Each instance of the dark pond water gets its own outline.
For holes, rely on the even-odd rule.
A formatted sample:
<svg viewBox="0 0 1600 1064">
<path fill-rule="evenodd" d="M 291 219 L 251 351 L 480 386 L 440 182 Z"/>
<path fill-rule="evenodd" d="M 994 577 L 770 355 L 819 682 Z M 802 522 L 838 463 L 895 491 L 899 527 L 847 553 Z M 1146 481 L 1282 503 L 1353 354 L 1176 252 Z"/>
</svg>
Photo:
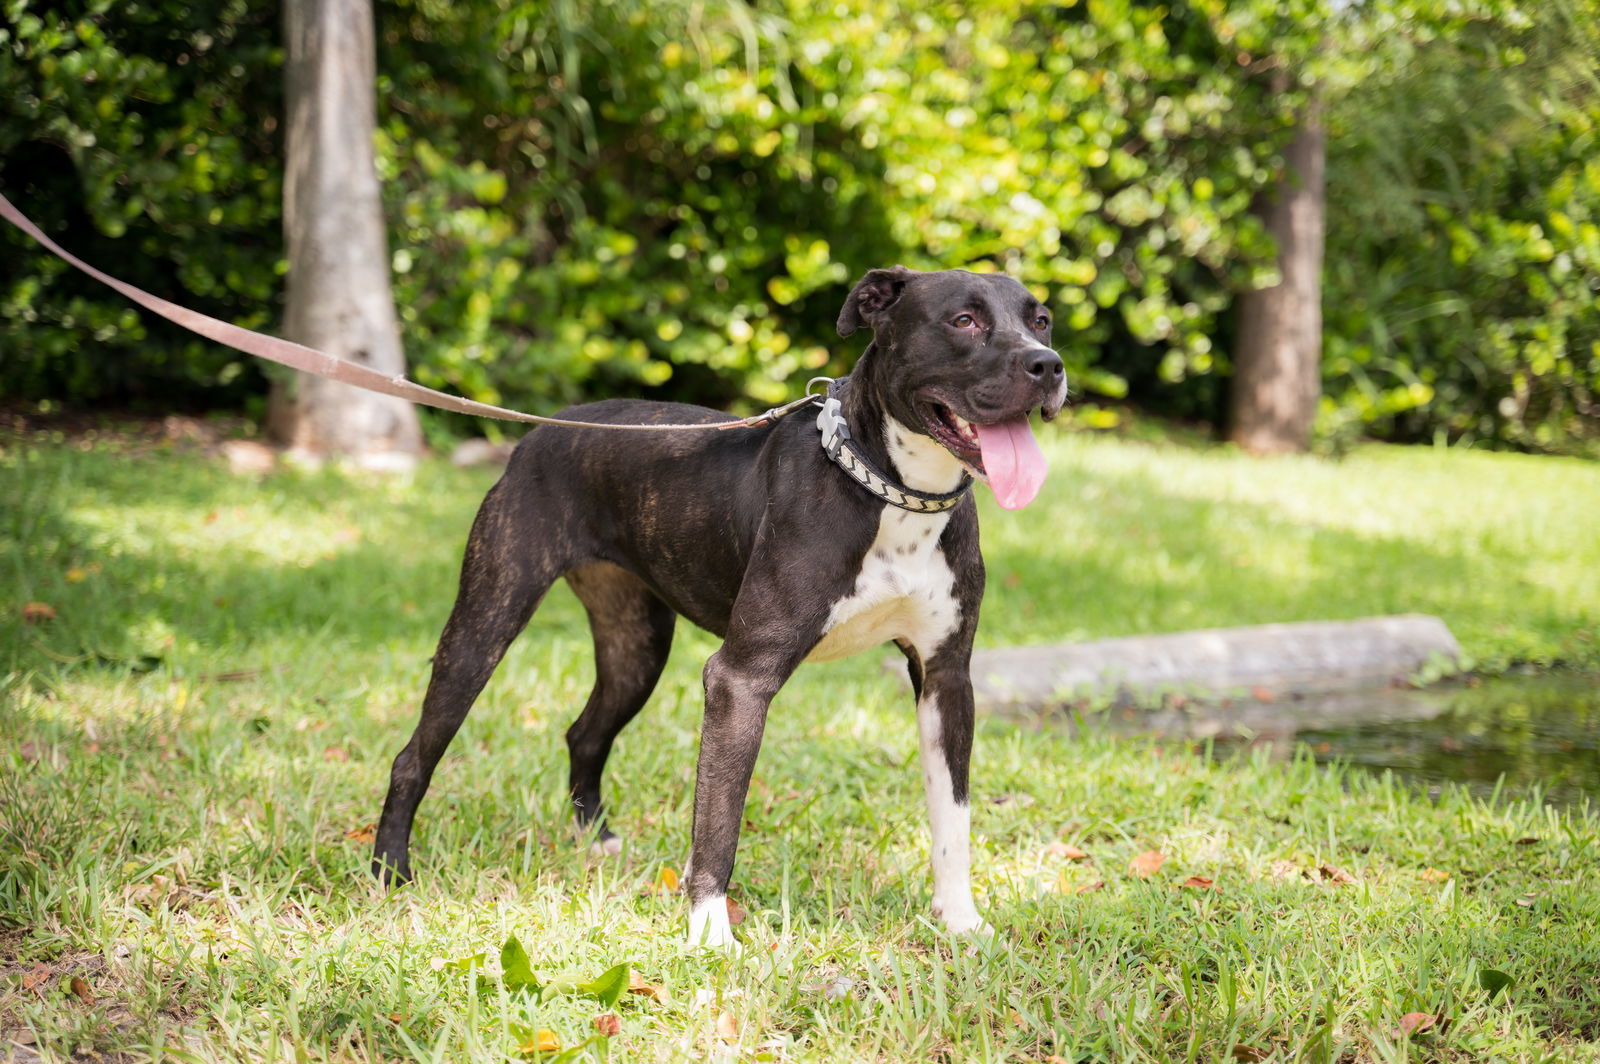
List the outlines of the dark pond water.
<svg viewBox="0 0 1600 1064">
<path fill-rule="evenodd" d="M 1103 720 L 1119 730 L 1148 731 L 1190 739 L 1212 738 L 1218 757 L 1266 744 L 1285 757 L 1302 743 L 1320 760 L 1340 760 L 1377 773 L 1387 770 L 1431 789 L 1446 781 L 1464 784 L 1477 793 L 1525 797 L 1537 793 L 1556 805 L 1600 804 L 1600 676 L 1568 673 L 1516 675 L 1417 690 L 1380 690 L 1289 698 L 1269 703 L 1246 701 L 1146 712 L 1109 710 Z"/>
</svg>

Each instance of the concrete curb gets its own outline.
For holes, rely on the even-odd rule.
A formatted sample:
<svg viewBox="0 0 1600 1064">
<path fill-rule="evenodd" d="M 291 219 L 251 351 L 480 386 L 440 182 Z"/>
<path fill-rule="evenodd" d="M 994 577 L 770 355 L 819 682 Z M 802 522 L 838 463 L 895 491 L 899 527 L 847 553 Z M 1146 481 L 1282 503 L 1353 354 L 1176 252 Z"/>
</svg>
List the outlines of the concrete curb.
<svg viewBox="0 0 1600 1064">
<path fill-rule="evenodd" d="M 1082 698 L 1113 697 L 1149 705 L 1168 692 L 1200 697 L 1222 696 L 1266 688 L 1275 696 L 1380 687 L 1409 678 L 1431 663 L 1460 663 L 1461 648 L 1441 618 L 1410 614 L 1353 620 L 1288 623 L 975 652 L 971 665 L 977 705 L 992 709 L 1036 709 L 1062 705 Z"/>
</svg>

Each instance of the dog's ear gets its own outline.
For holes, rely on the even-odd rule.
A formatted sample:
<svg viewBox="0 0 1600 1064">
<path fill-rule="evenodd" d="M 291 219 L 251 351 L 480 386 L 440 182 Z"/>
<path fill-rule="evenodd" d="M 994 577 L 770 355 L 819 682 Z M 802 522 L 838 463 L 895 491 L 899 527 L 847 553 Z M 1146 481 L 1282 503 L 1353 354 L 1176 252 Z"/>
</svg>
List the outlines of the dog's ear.
<svg viewBox="0 0 1600 1064">
<path fill-rule="evenodd" d="M 889 268 L 870 270 L 855 286 L 846 300 L 837 320 L 837 329 L 840 337 L 848 337 L 864 324 L 876 328 L 878 316 L 898 300 L 906 283 L 920 273 L 900 265 Z"/>
</svg>

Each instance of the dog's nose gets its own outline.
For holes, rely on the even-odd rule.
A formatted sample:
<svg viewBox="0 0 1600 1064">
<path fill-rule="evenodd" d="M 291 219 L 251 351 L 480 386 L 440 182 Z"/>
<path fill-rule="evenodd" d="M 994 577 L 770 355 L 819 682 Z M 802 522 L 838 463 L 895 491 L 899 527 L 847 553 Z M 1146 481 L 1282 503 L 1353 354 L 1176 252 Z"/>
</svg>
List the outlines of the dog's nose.
<svg viewBox="0 0 1600 1064">
<path fill-rule="evenodd" d="M 1056 352 L 1043 348 L 1037 348 L 1024 354 L 1024 368 L 1029 377 L 1040 383 L 1051 383 L 1059 381 L 1064 378 L 1064 363 Z"/>
</svg>

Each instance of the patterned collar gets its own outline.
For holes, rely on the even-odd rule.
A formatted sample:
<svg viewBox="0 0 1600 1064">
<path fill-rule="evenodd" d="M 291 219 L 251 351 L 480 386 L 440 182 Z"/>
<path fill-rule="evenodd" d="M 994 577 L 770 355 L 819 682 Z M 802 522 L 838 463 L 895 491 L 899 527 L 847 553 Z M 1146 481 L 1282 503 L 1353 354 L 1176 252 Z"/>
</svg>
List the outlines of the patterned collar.
<svg viewBox="0 0 1600 1064">
<path fill-rule="evenodd" d="M 842 381 L 829 381 L 827 396 L 814 397 L 821 407 L 817 420 L 821 444 L 828 457 L 853 479 L 874 495 L 893 506 L 915 513 L 940 513 L 954 508 L 971 489 L 972 478 L 964 473 L 960 487 L 948 493 L 936 494 L 919 491 L 898 482 L 872 462 L 853 438 L 843 417 L 838 396 Z"/>
</svg>

